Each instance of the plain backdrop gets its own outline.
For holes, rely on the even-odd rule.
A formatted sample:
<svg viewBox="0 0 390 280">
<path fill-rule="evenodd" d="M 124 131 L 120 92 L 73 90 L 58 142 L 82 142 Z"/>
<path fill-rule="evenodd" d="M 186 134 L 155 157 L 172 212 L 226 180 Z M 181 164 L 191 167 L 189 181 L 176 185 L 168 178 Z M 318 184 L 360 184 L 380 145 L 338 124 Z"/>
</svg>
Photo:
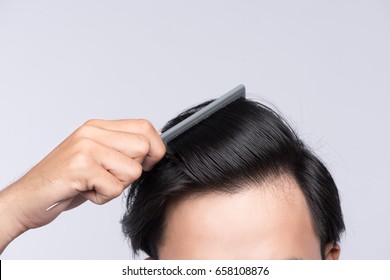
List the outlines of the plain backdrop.
<svg viewBox="0 0 390 280">
<path fill-rule="evenodd" d="M 62 1 L 41 0 L 34 1 L 0 0 L 0 187 L 5 187 L 21 176 L 85 121 L 92 118 L 110 119 L 147 118 L 158 128 L 185 108 L 221 95 L 240 84 L 245 84 L 249 97 L 276 108 L 287 118 L 300 135 L 324 161 L 333 175 L 340 191 L 347 229 L 341 244 L 343 259 L 390 259 L 390 206 L 389 199 L 390 147 L 389 114 L 390 96 L 390 1 L 244 1 L 166 1 L 101 1 L 72 0 Z M 86 203 L 75 210 L 64 213 L 48 226 L 30 231 L 16 239 L 3 253 L 1 259 L 128 259 L 133 257 L 127 242 L 122 235 L 119 222 L 124 212 L 124 197 L 122 196 L 103 206 Z"/>
</svg>

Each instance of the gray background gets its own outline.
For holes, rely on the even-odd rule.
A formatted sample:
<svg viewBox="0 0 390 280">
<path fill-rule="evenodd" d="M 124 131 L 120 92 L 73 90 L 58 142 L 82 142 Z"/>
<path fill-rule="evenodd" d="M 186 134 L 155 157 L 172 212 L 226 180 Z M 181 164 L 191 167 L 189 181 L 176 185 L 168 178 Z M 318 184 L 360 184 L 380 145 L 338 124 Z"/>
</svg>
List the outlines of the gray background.
<svg viewBox="0 0 390 280">
<path fill-rule="evenodd" d="M 329 167 L 340 189 L 347 228 L 342 244 L 342 259 L 390 259 L 389 197 L 390 137 L 389 127 L 390 53 L 390 1 L 135 1 L 49 1 L 0 1 L 0 117 L 1 127 L 0 150 L 0 184 L 3 188 L 20 177 L 82 123 L 91 118 L 113 119 L 132 118 L 147 118 L 159 129 L 168 120 L 187 107 L 221 95 L 241 83 L 246 85 L 248 96 L 279 109 Z M 28 232 L 14 241 L 2 255 L 2 259 L 127 259 L 133 257 L 121 233 L 119 221 L 124 211 L 123 196 L 103 206 L 87 203 L 75 210 L 63 214 L 48 226 Z"/>
</svg>

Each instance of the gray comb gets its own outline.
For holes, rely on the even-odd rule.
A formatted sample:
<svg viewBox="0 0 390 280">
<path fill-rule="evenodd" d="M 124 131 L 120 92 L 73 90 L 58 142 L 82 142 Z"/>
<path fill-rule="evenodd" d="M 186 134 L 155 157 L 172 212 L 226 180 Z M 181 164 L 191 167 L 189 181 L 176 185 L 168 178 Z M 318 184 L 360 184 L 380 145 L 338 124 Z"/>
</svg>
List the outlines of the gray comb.
<svg viewBox="0 0 390 280">
<path fill-rule="evenodd" d="M 171 152 L 168 146 L 169 142 L 195 125 L 217 111 L 241 97 L 245 97 L 245 85 L 240 85 L 235 88 L 212 102 L 189 117 L 185 119 L 163 133 L 162 133 L 161 137 L 166 147 L 168 152 Z"/>
</svg>

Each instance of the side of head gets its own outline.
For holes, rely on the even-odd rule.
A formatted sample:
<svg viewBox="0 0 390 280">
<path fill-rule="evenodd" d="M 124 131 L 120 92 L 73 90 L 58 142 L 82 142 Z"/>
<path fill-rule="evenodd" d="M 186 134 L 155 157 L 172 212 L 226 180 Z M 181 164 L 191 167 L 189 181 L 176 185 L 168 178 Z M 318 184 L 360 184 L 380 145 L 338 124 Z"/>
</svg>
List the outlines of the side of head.
<svg viewBox="0 0 390 280">
<path fill-rule="evenodd" d="M 339 241 L 344 225 L 337 187 L 325 166 L 302 142 L 280 116 L 264 105 L 242 98 L 223 108 L 169 143 L 173 153 L 165 157 L 150 171 L 145 173 L 131 186 L 127 202 L 128 209 L 122 220 L 122 227 L 125 235 L 130 238 L 133 251 L 143 250 L 154 259 L 169 258 L 177 259 L 184 258 L 217 258 L 221 259 L 236 258 L 328 258 L 330 253 L 337 257 L 338 247 L 333 245 Z M 163 132 L 209 103 L 209 101 L 186 111 L 169 122 L 162 130 Z"/>
</svg>

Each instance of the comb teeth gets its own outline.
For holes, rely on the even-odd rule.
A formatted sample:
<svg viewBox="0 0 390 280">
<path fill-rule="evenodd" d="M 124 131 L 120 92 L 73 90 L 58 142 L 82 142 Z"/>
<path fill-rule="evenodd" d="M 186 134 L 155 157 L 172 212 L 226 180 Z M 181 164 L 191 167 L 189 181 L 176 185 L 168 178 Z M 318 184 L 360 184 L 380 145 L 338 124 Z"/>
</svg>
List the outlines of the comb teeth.
<svg viewBox="0 0 390 280">
<path fill-rule="evenodd" d="M 212 102 L 189 117 L 174 126 L 166 131 L 161 135 L 162 140 L 166 147 L 168 153 L 172 152 L 169 148 L 168 143 L 172 140 L 180 135 L 198 123 L 217 111 L 241 97 L 245 97 L 245 85 L 239 85 L 227 93 Z"/>
</svg>

